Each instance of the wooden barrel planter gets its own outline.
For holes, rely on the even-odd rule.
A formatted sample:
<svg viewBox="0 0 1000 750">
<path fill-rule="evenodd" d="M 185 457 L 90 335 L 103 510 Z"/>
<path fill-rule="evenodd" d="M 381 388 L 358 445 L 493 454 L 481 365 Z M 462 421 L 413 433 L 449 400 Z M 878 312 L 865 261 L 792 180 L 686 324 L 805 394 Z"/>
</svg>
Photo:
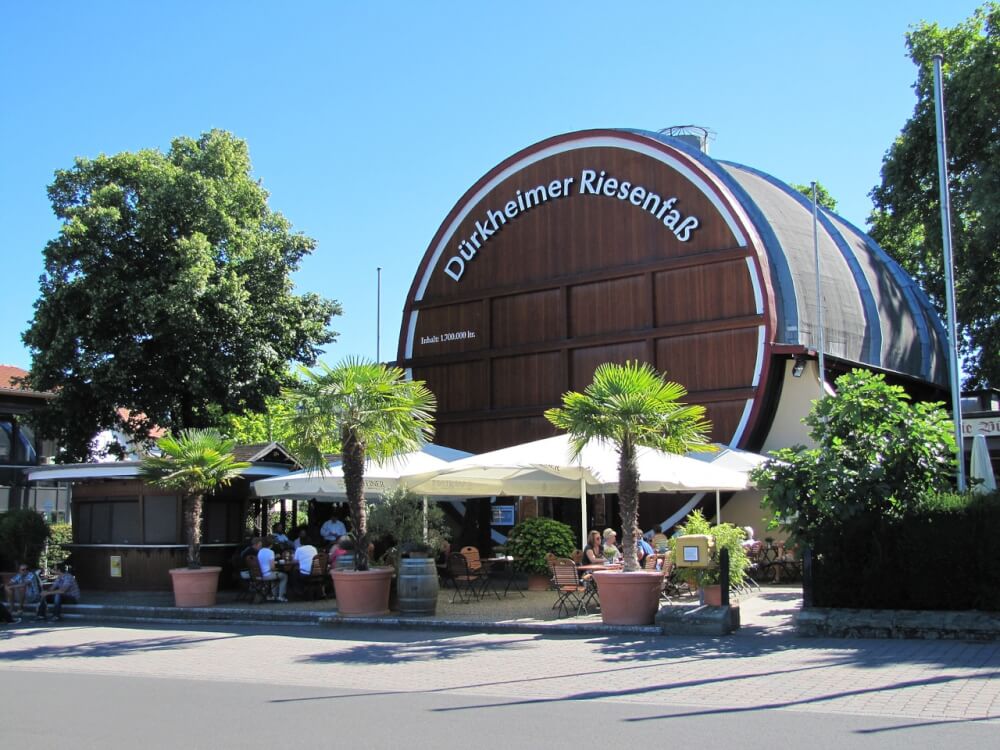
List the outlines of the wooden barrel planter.
<svg viewBox="0 0 1000 750">
<path fill-rule="evenodd" d="M 430 616 L 435 615 L 439 589 L 437 569 L 434 560 L 430 558 L 405 558 L 401 560 L 397 582 L 398 608 L 401 615 Z"/>
</svg>

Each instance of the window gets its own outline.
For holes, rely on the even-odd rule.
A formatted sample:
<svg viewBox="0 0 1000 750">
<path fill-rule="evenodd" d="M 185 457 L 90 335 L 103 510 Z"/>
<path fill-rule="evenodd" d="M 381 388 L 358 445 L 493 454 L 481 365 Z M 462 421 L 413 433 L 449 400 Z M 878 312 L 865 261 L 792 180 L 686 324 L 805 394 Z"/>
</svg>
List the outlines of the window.
<svg viewBox="0 0 1000 750">
<path fill-rule="evenodd" d="M 143 500 L 144 504 L 144 543 L 149 544 L 172 544 L 179 543 L 181 538 L 179 526 L 179 497 L 170 495 L 145 495 Z"/>
<path fill-rule="evenodd" d="M 83 544 L 141 544 L 138 498 L 123 498 L 123 499 L 87 501 L 78 503 L 74 517 L 74 541 Z"/>
</svg>

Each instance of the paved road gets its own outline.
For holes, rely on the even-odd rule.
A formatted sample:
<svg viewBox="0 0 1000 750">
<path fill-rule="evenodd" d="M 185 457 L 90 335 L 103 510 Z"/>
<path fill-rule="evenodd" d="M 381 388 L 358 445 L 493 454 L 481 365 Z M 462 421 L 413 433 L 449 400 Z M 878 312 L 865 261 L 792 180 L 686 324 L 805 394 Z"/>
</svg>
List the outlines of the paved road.
<svg viewBox="0 0 1000 750">
<path fill-rule="evenodd" d="M 809 641 L 782 635 L 739 636 L 727 639 L 598 637 L 582 639 L 405 631 L 355 631 L 338 629 L 241 627 L 215 631 L 206 628 L 23 626 L 0 633 L 0 735 L 21 747 L 223 747 L 291 746 L 296 726 L 310 743 L 343 738 L 344 732 L 364 732 L 356 747 L 464 745 L 477 748 L 580 747 L 650 741 L 660 744 L 708 738 L 708 748 L 730 740 L 759 747 L 849 748 L 854 747 L 997 747 L 1000 734 L 1000 645 L 905 641 Z M 58 724 L 41 725 L 44 715 L 59 717 Z M 181 708 L 189 709 L 183 719 L 171 718 Z"/>
</svg>

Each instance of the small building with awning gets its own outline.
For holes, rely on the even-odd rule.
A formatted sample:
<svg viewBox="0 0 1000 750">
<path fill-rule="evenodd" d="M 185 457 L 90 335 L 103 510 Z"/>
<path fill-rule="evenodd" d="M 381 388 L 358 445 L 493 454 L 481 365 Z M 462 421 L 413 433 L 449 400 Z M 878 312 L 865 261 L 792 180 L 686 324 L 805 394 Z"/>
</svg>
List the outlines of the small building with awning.
<svg viewBox="0 0 1000 750">
<path fill-rule="evenodd" d="M 182 523 L 183 498 L 149 485 L 139 479 L 140 461 L 112 462 L 39 466 L 30 470 L 27 477 L 29 482 L 66 483 L 70 485 L 73 533 L 73 543 L 68 546 L 74 571 L 83 589 L 124 590 L 168 590 L 172 587 L 168 570 L 186 565 L 186 545 Z M 223 566 L 221 583 L 224 587 L 231 578 L 231 559 L 246 541 L 248 518 L 259 528 L 259 513 L 266 520 L 266 506 L 251 497 L 250 485 L 254 480 L 284 475 L 301 468 L 294 457 L 278 443 L 237 446 L 234 452 L 238 460 L 251 464 L 236 481 L 206 498 L 203 511 L 202 542 L 202 563 Z"/>
</svg>

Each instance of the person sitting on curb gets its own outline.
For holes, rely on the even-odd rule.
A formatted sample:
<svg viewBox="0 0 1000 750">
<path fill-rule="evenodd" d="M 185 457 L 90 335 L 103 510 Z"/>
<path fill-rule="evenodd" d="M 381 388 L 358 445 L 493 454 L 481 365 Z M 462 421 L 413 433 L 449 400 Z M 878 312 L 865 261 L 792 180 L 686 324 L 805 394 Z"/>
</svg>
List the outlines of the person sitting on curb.
<svg viewBox="0 0 1000 750">
<path fill-rule="evenodd" d="M 6 586 L 6 599 L 12 615 L 16 616 L 24 613 L 24 604 L 35 605 L 39 602 L 42 588 L 41 582 L 37 572 L 30 570 L 27 564 L 21 563 L 17 567 L 18 572 L 10 580 Z"/>
<path fill-rule="evenodd" d="M 272 549 L 273 543 L 273 538 L 269 535 L 263 540 L 263 544 L 258 553 L 258 559 L 263 579 L 266 580 L 277 580 L 278 584 L 278 591 L 277 596 L 274 600 L 281 602 L 287 602 L 286 593 L 288 578 L 287 574 L 276 569 L 275 555 Z"/>
<path fill-rule="evenodd" d="M 50 589 L 42 591 L 36 617 L 43 620 L 47 620 L 47 601 L 52 598 L 53 610 L 53 619 L 57 621 L 61 620 L 61 611 L 63 603 L 76 604 L 80 599 L 80 589 L 75 577 L 69 572 L 67 564 L 63 562 L 56 565 L 59 574 Z"/>
</svg>

